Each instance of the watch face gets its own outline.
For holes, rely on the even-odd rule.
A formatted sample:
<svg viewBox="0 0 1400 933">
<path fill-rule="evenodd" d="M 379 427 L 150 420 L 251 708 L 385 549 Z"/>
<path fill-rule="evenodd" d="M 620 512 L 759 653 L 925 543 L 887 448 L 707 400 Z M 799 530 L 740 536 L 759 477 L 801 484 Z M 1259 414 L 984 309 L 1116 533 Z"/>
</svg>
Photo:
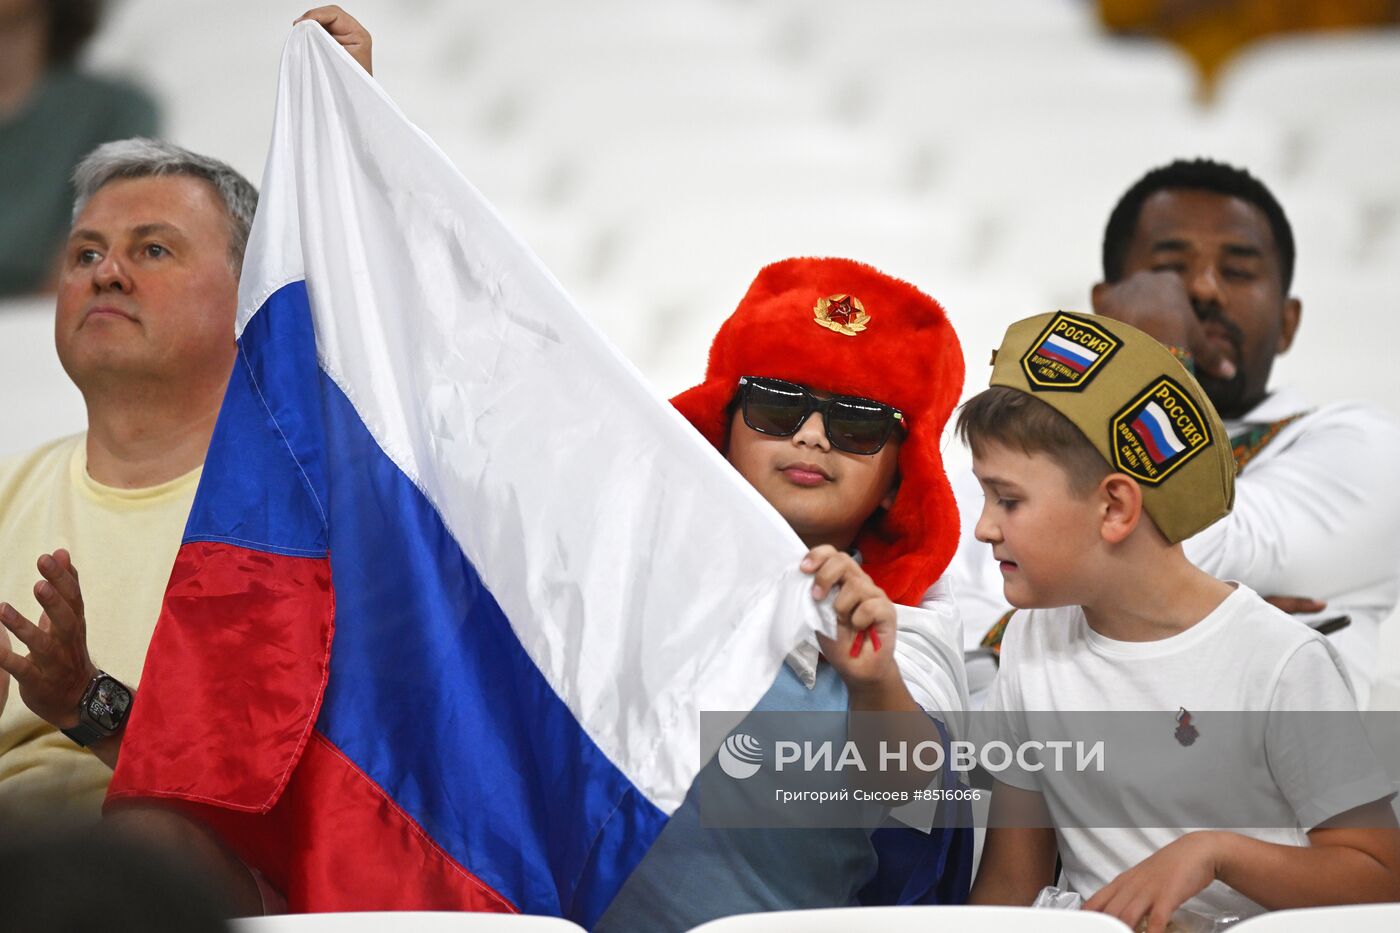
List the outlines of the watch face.
<svg viewBox="0 0 1400 933">
<path fill-rule="evenodd" d="M 86 711 L 95 724 L 109 732 L 114 731 L 121 724 L 132 701 L 131 693 L 117 680 L 109 676 L 105 676 L 99 679 L 87 703 Z"/>
</svg>

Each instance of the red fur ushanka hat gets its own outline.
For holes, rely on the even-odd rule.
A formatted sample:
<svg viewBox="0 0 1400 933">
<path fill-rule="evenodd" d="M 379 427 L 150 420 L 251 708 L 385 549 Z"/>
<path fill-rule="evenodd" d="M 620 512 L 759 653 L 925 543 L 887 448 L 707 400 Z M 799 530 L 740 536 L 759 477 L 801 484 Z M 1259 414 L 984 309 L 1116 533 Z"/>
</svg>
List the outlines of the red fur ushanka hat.
<svg viewBox="0 0 1400 933">
<path fill-rule="evenodd" d="M 914 606 L 947 568 L 959 540 L 959 516 L 941 458 L 939 439 L 963 389 L 964 367 L 960 344 L 940 304 L 914 287 L 862 263 L 829 257 L 781 260 L 762 269 L 733 314 L 723 323 L 712 344 L 704 382 L 672 398 L 672 403 L 711 443 L 724 452 L 729 428 L 728 410 L 742 376 L 769 376 L 801 384 L 822 392 L 867 397 L 893 406 L 904 413 L 908 430 L 898 454 L 899 484 L 893 507 L 875 523 L 867 523 L 855 542 L 871 577 L 893 601 Z"/>
</svg>

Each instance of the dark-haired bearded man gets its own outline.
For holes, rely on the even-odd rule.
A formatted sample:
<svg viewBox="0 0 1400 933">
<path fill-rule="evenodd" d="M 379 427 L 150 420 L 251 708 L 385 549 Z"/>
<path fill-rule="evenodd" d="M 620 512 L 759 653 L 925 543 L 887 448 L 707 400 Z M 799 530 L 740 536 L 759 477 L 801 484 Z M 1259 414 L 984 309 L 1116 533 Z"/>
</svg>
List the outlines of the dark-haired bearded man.
<svg viewBox="0 0 1400 933">
<path fill-rule="evenodd" d="M 1103 279 L 1092 291 L 1094 313 L 1138 327 L 1173 349 L 1193 371 L 1224 421 L 1239 469 L 1235 507 L 1229 515 L 1184 543 L 1187 558 L 1213 576 L 1246 584 L 1301 620 L 1332 634 L 1328 641 L 1343 656 L 1361 707 L 1366 707 L 1377 670 L 1379 627 L 1400 600 L 1400 484 L 1394 479 L 1400 458 L 1400 422 L 1373 403 L 1354 400 L 1316 406 L 1295 390 L 1268 386 L 1274 360 L 1292 346 L 1301 321 L 1302 302 L 1290 294 L 1296 254 L 1292 230 L 1280 204 L 1262 183 L 1242 169 L 1202 159 L 1175 162 L 1147 173 L 1124 194 L 1110 216 L 1103 243 Z M 969 648 L 969 687 L 975 692 L 989 682 L 994 658 L 1009 608 L 1002 597 L 1000 576 L 965 520 L 964 537 L 955 563 L 957 594 Z M 965 516 L 980 511 L 975 484 L 957 489 Z"/>
</svg>

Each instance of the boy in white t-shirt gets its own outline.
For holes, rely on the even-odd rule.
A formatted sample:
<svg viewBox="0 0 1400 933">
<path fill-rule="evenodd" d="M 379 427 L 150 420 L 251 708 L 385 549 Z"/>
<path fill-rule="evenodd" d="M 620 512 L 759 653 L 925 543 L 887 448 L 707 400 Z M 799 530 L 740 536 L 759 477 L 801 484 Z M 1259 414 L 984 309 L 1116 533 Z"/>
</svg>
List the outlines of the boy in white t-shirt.
<svg viewBox="0 0 1400 933">
<path fill-rule="evenodd" d="M 1198 385 L 1167 348 L 1126 324 L 1058 312 L 1013 324 L 995 358 L 990 388 L 966 403 L 958 424 L 986 498 L 976 533 L 999 561 L 1007 600 L 1020 610 L 1006 626 L 999 675 L 986 713 L 995 737 L 1014 747 L 1067 734 L 1090 711 L 1132 711 L 1134 729 L 1162 742 L 1144 773 L 1157 772 L 1149 783 L 1123 779 L 1129 769 L 1028 769 L 1023 761 L 997 771 L 990 824 L 972 902 L 1028 905 L 1052 879 L 1058 849 L 1068 886 L 1088 899 L 1085 906 L 1156 933 L 1182 905 L 1207 914 L 1244 916 L 1268 909 L 1400 899 L 1400 835 L 1386 802 L 1394 791 L 1369 754 L 1326 755 L 1311 711 L 1331 711 L 1339 731 L 1361 736 L 1350 685 L 1328 640 L 1270 606 L 1243 585 L 1221 582 L 1188 563 L 1179 543 L 1230 511 L 1235 469 L 1224 428 Z M 1235 832 L 1181 827 L 1272 826 Z"/>
</svg>

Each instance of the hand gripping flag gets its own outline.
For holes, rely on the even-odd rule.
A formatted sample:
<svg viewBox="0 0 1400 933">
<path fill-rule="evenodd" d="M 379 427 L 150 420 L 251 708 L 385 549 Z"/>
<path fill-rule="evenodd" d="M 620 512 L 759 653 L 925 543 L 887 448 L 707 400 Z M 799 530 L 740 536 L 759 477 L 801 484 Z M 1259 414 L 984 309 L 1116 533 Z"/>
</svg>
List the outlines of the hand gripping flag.
<svg viewBox="0 0 1400 933">
<path fill-rule="evenodd" d="M 702 763 L 698 710 L 749 710 L 767 690 L 788 650 L 825 625 L 796 566 L 805 550 L 781 519 L 576 311 L 560 287 L 441 153 L 317 25 L 296 27 L 283 54 L 273 137 L 240 290 L 238 356 L 152 645 L 109 802 L 162 798 L 203 820 L 286 895 L 293 910 L 478 909 L 561 915 L 591 925 L 681 801 Z"/>
</svg>

